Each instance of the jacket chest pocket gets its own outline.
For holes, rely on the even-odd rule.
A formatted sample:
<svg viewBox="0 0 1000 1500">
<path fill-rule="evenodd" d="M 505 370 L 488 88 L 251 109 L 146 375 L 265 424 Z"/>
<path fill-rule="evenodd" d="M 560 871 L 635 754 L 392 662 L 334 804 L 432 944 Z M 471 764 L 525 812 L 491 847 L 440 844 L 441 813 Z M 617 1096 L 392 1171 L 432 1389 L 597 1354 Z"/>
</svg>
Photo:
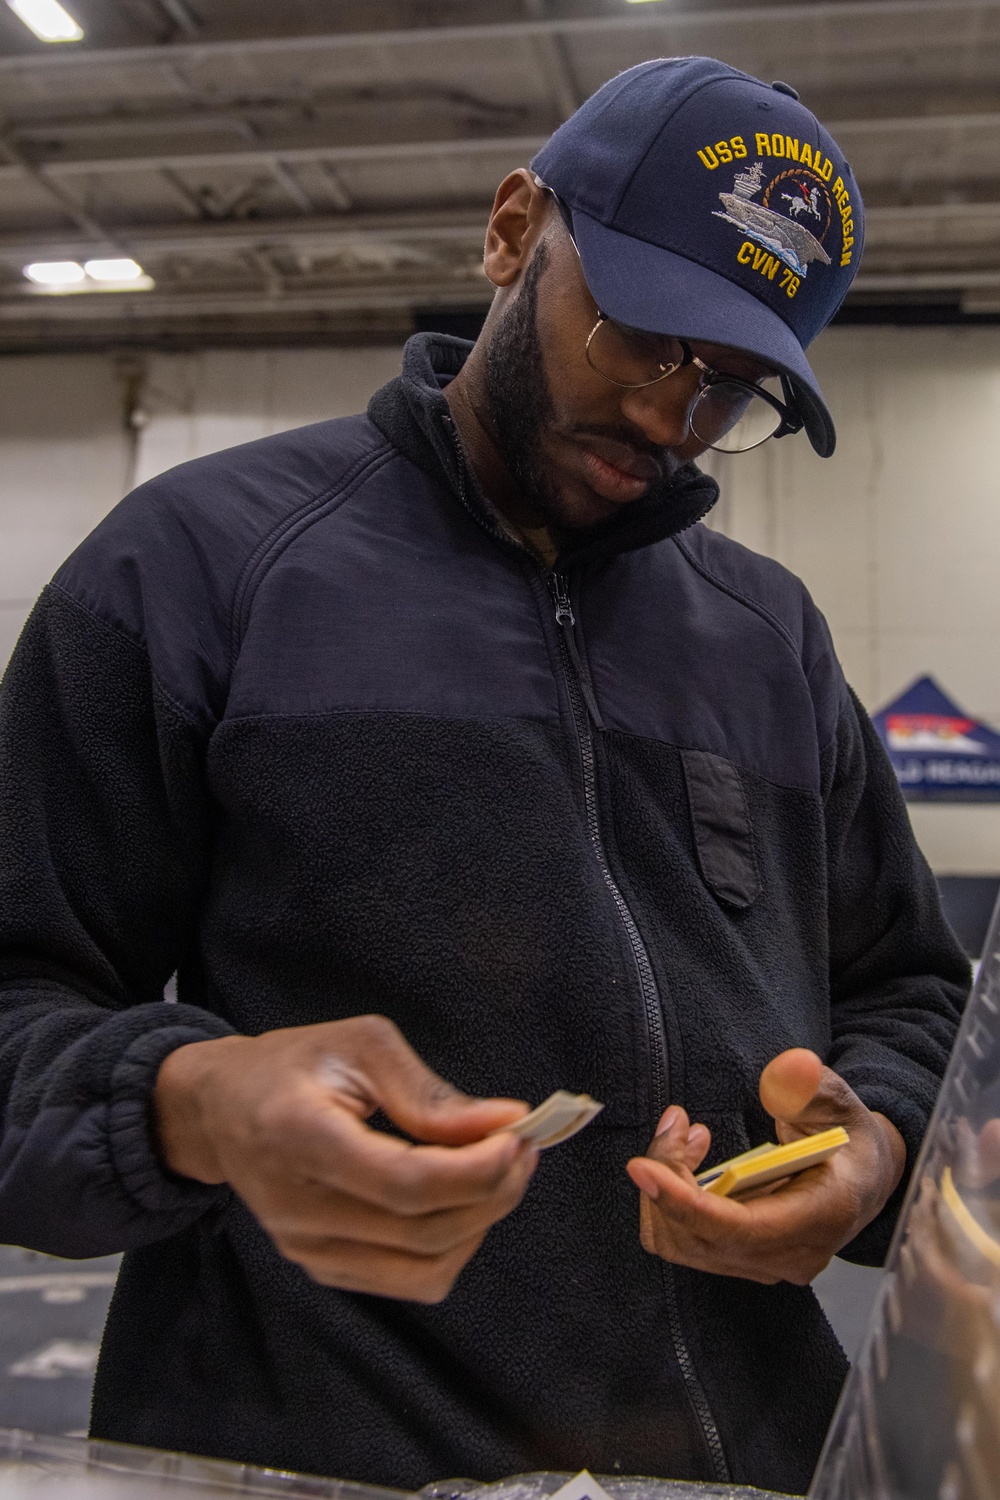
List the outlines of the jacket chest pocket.
<svg viewBox="0 0 1000 1500">
<path fill-rule="evenodd" d="M 753 831 L 745 793 L 737 768 L 726 758 L 706 751 L 682 750 L 681 755 L 698 862 L 704 882 L 720 901 L 735 908 L 748 908 L 760 894 L 761 884 L 754 846 Z"/>
</svg>

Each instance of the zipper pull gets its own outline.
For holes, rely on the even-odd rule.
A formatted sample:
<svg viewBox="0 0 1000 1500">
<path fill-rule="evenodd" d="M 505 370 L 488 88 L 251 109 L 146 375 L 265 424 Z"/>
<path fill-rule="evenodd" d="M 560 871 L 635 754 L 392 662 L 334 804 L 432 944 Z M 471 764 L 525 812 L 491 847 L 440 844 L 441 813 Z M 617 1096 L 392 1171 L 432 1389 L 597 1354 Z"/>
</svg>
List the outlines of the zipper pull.
<svg viewBox="0 0 1000 1500">
<path fill-rule="evenodd" d="M 569 595 L 567 582 L 563 575 L 552 574 L 552 591 L 556 608 L 556 620 L 561 627 L 571 629 L 575 626 L 575 620 Z"/>
<path fill-rule="evenodd" d="M 572 607 L 567 580 L 563 574 L 550 574 L 552 595 L 554 600 L 556 621 L 561 631 L 578 685 L 591 720 L 595 728 L 600 731 L 604 731 L 604 724 L 594 695 L 589 676 L 578 651 L 574 630 L 576 622 Z"/>
</svg>

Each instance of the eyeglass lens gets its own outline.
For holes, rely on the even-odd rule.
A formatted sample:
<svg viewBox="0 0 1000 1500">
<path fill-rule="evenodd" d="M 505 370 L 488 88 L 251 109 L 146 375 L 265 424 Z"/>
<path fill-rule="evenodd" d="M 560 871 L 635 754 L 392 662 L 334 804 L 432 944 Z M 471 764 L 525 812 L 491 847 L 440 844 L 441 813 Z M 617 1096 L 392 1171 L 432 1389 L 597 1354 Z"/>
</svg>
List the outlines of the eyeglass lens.
<svg viewBox="0 0 1000 1500">
<path fill-rule="evenodd" d="M 625 385 L 644 385 L 662 378 L 684 363 L 685 351 L 679 339 L 630 327 L 607 319 L 599 323 L 590 340 L 587 352 L 589 361 L 596 371 L 615 383 Z"/>
<path fill-rule="evenodd" d="M 719 451 L 735 453 L 748 451 L 766 441 L 781 426 L 781 414 L 768 401 L 756 397 L 741 384 L 715 379 L 700 392 L 691 410 L 690 427 L 697 440 Z M 660 381 L 686 362 L 686 349 L 678 338 L 636 329 L 606 318 L 596 326 L 587 348 L 587 358 L 597 372 L 614 383 L 626 387 L 647 385 Z M 785 398 L 779 379 L 763 381 L 760 386 L 781 401 Z"/>
<path fill-rule="evenodd" d="M 745 452 L 761 444 L 774 434 L 781 424 L 781 413 L 765 400 L 755 396 L 744 386 L 722 380 L 710 383 L 699 394 L 691 410 L 690 427 L 693 435 L 701 442 L 719 451 L 733 453 Z M 783 395 L 780 381 L 775 379 L 762 382 L 762 388 L 781 400 Z"/>
</svg>

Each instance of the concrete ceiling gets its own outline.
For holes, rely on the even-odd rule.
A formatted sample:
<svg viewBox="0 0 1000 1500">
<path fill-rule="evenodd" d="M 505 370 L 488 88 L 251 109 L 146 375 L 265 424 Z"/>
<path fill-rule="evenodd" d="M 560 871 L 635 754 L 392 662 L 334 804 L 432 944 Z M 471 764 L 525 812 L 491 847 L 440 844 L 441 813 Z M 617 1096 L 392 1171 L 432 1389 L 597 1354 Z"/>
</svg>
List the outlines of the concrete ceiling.
<svg viewBox="0 0 1000 1500">
<path fill-rule="evenodd" d="M 646 58 L 695 52 L 715 55 L 762 77 L 790 81 L 833 132 L 850 158 L 869 207 L 868 243 L 857 286 L 860 300 L 946 299 L 973 312 L 1000 312 L 1000 0 L 808 0 L 804 3 L 556 0 L 217 0 L 65 0 L 87 35 L 80 45 L 43 46 L 0 4 L 0 349 L 231 339 L 397 337 L 421 316 L 485 306 L 490 292 L 480 265 L 484 220 L 497 183 L 609 76 Z M 29 261 L 132 255 L 155 282 L 147 291 L 38 294 L 22 276 Z"/>
</svg>

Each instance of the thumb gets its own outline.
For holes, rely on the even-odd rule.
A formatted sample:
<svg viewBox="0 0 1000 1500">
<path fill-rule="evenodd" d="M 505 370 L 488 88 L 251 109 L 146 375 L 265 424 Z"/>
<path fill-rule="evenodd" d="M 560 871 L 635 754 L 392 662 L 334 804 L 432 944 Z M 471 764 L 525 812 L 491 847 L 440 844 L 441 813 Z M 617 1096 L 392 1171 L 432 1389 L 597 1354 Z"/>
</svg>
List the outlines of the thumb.
<svg viewBox="0 0 1000 1500">
<path fill-rule="evenodd" d="M 759 1096 L 764 1109 L 777 1121 L 790 1123 L 799 1122 L 819 1093 L 825 1069 L 820 1058 L 810 1050 L 802 1048 L 791 1048 L 779 1054 L 762 1071 L 759 1084 Z"/>
<path fill-rule="evenodd" d="M 485 1099 L 467 1095 L 434 1072 L 411 1047 L 397 1027 L 385 1017 L 371 1015 L 351 1022 L 350 1056 L 324 1058 L 323 1075 L 341 1093 L 336 1074 L 342 1061 L 346 1075 L 361 1075 L 363 1087 L 349 1086 L 346 1102 L 364 1117 L 370 1115 L 378 1107 L 410 1137 L 422 1142 L 458 1146 L 480 1140 L 493 1131 L 514 1123 L 528 1112 L 527 1103 L 503 1098 Z"/>
</svg>

